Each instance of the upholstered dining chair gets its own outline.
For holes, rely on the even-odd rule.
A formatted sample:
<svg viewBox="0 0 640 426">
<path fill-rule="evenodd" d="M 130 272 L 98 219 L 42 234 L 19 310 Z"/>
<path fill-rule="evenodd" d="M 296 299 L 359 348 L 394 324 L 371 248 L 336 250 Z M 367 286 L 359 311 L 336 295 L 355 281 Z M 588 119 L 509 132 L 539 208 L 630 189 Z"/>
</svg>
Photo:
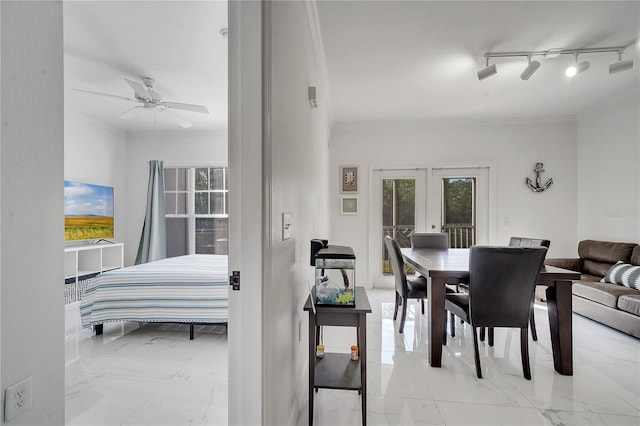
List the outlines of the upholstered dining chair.
<svg viewBox="0 0 640 426">
<path fill-rule="evenodd" d="M 424 314 L 424 301 L 427 297 L 427 279 L 421 276 L 414 280 L 408 280 L 404 266 L 404 262 L 398 242 L 390 236 L 386 236 L 384 240 L 392 265 L 395 281 L 395 306 L 393 319 L 396 320 L 399 306 L 402 305 L 402 315 L 398 333 L 403 333 L 407 310 L 408 299 L 421 299 L 422 314 Z"/>
<path fill-rule="evenodd" d="M 477 377 L 482 378 L 478 346 L 477 327 L 503 327 L 520 328 L 521 351 L 523 374 L 526 379 L 531 379 L 528 349 L 528 329 L 536 283 L 547 251 L 546 247 L 518 247 L 472 246 L 470 250 L 469 265 L 469 293 L 446 293 L 445 298 L 445 309 L 471 325 L 473 336 L 475 362 Z"/>
<path fill-rule="evenodd" d="M 519 237 L 510 237 L 509 246 L 514 247 L 536 247 L 540 246 L 548 248 L 550 247 L 550 240 Z M 533 341 L 537 341 L 537 334 L 534 311 L 535 302 L 532 300 L 532 307 L 530 319 L 530 327 L 532 339 Z M 488 342 L 489 346 L 493 346 L 494 342 L 494 336 L 493 329 L 489 327 L 488 334 Z M 480 340 L 484 342 L 484 327 L 480 332 Z"/>
<path fill-rule="evenodd" d="M 411 247 L 414 248 L 423 248 L 446 249 L 449 247 L 449 239 L 447 233 L 422 233 L 414 232 L 410 235 Z"/>
</svg>

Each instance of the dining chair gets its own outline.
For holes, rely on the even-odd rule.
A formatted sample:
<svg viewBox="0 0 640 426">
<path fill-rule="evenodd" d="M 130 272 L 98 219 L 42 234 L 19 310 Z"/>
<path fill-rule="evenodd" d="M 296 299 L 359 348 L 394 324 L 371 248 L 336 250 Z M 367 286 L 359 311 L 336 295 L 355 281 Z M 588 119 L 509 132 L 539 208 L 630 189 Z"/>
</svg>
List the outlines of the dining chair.
<svg viewBox="0 0 640 426">
<path fill-rule="evenodd" d="M 384 240 L 392 265 L 395 281 L 395 306 L 393 318 L 396 321 L 399 306 L 402 305 L 402 315 L 398 333 L 403 333 L 407 310 L 408 299 L 420 299 L 421 302 L 422 314 L 424 314 L 424 301 L 427 297 L 427 280 L 423 275 L 413 280 L 408 279 L 405 271 L 404 262 L 398 242 L 390 236 L 386 236 Z"/>
<path fill-rule="evenodd" d="M 536 247 L 540 246 L 548 248 L 550 247 L 550 240 L 521 237 L 510 237 L 509 246 L 514 247 Z M 530 319 L 530 328 L 533 341 L 537 341 L 537 332 L 535 322 L 535 317 L 534 313 L 535 301 L 532 301 L 532 309 Z M 489 346 L 493 346 L 494 342 L 494 333 L 492 328 L 488 328 L 488 342 Z M 484 342 L 485 336 L 485 330 L 484 328 L 480 330 L 480 340 Z"/>
<path fill-rule="evenodd" d="M 509 246 L 530 247 L 536 247 L 540 246 L 548 248 L 550 247 L 550 240 L 542 239 L 537 239 L 521 237 L 511 237 L 510 239 Z M 530 328 L 533 341 L 537 341 L 537 333 L 535 324 L 535 320 L 534 311 L 535 301 L 532 301 L 532 308 L 530 320 Z M 492 336 L 491 343 L 493 343 L 493 336 Z"/>
<path fill-rule="evenodd" d="M 411 247 L 414 248 L 424 248 L 445 249 L 449 248 L 449 238 L 447 233 L 422 233 L 414 232 L 410 235 Z"/>
<path fill-rule="evenodd" d="M 422 248 L 445 249 L 449 249 L 449 237 L 447 233 L 425 233 L 413 232 L 410 236 L 411 248 Z M 422 276 L 421 273 L 416 271 L 416 277 Z"/>
<path fill-rule="evenodd" d="M 528 329 L 536 283 L 547 251 L 547 247 L 522 247 L 472 246 L 470 250 L 469 263 L 469 293 L 446 293 L 445 298 L 445 309 L 472 326 L 476 372 L 478 378 L 482 378 L 478 347 L 477 327 L 501 327 L 520 328 L 521 353 L 524 378 L 531 379 L 528 349 Z"/>
</svg>

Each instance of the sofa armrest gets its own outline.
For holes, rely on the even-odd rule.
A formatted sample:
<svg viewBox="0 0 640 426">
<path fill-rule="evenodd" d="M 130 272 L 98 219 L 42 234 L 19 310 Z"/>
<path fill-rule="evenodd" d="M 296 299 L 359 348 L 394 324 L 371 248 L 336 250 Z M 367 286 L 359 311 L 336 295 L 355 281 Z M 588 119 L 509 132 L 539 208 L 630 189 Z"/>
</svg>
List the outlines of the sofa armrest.
<svg viewBox="0 0 640 426">
<path fill-rule="evenodd" d="M 545 265 L 553 266 L 574 271 L 582 273 L 583 263 L 583 258 L 549 258 L 544 261 Z"/>
</svg>

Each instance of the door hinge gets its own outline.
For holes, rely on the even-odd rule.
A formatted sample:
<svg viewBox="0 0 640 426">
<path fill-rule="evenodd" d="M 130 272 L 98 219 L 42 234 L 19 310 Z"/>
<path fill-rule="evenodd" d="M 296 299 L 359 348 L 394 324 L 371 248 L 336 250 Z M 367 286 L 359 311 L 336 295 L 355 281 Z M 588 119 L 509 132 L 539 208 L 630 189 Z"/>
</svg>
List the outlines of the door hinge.
<svg viewBox="0 0 640 426">
<path fill-rule="evenodd" d="M 240 289 L 240 271 L 233 271 L 231 276 L 229 278 L 229 283 L 232 287 L 232 290 L 239 291 Z"/>
</svg>

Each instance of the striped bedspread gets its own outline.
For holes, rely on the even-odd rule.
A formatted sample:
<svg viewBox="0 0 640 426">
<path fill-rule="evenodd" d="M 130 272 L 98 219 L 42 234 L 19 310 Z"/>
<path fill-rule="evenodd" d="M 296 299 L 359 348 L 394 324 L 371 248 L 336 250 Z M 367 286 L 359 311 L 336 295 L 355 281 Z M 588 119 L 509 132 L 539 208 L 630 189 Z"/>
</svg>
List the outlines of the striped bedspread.
<svg viewBox="0 0 640 426">
<path fill-rule="evenodd" d="M 113 321 L 167 322 L 192 323 L 220 323 L 228 321 L 228 268 L 226 255 L 187 255 L 114 270 L 102 273 L 92 280 L 85 292 L 80 308 L 81 320 L 84 327 Z"/>
</svg>

